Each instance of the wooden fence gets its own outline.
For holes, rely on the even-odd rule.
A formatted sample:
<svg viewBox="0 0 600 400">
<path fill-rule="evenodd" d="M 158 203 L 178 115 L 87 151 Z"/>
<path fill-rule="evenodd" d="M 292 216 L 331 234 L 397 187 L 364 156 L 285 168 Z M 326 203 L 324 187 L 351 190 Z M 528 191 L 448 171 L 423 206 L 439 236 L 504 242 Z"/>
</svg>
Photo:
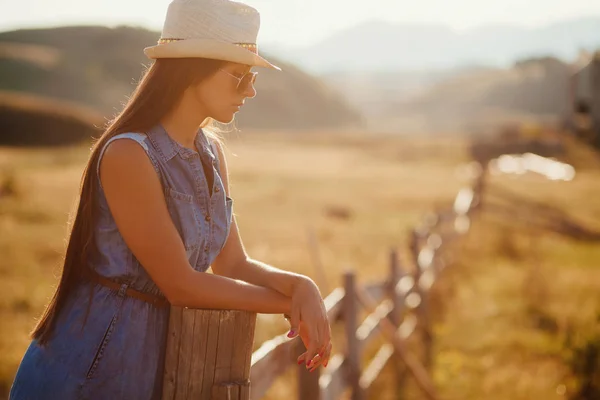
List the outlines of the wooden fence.
<svg viewBox="0 0 600 400">
<path fill-rule="evenodd" d="M 530 170 L 552 180 L 570 180 L 575 176 L 571 166 L 532 155 L 510 156 L 506 155 L 488 162 L 473 154 L 476 160 L 465 169 L 473 180 L 472 185 L 461 189 L 450 207 L 438 211 L 425 218 L 409 235 L 410 266 L 401 265 L 395 248 L 389 252 L 389 273 L 384 281 L 360 285 L 353 270 L 344 273 L 342 286 L 333 290 L 324 300 L 331 326 L 342 325 L 345 338 L 343 351 L 332 357 L 327 368 L 320 368 L 311 373 L 302 365 L 297 365 L 296 358 L 306 350 L 299 338 L 291 340 L 284 334 L 263 343 L 259 349 L 251 353 L 255 314 L 230 311 L 172 310 L 166 363 L 163 399 L 211 398 L 221 400 L 260 400 L 277 380 L 292 367 L 296 369 L 297 383 L 297 400 L 336 400 L 350 390 L 352 400 L 367 399 L 373 384 L 385 366 L 392 362 L 395 377 L 396 391 L 400 393 L 407 374 L 411 374 L 427 399 L 438 399 L 429 373 L 433 359 L 433 342 L 430 299 L 432 286 L 445 266 L 443 251 L 449 244 L 469 231 L 474 214 L 482 210 L 482 197 L 489 173 L 523 173 Z M 385 341 L 363 367 L 365 352 L 376 339 L 384 337 Z M 211 360 L 207 368 L 211 370 L 199 380 L 198 370 L 205 369 L 204 358 Z M 203 340 L 213 344 L 203 347 L 205 352 L 195 351 Z M 208 336 L 201 335 L 194 339 L 193 332 L 207 332 Z M 486 209 L 494 210 L 494 205 L 486 201 Z M 417 356 L 411 349 L 416 347 L 422 349 Z M 406 346 L 408 339 L 419 346 Z M 362 310 L 367 312 L 367 317 L 361 320 Z"/>
<path fill-rule="evenodd" d="M 388 275 L 385 281 L 359 285 L 353 271 L 346 272 L 343 277 L 343 286 L 333 290 L 324 300 L 331 325 L 343 323 L 345 339 L 343 352 L 332 357 L 327 368 L 320 368 L 311 373 L 303 365 L 297 366 L 296 357 L 306 350 L 298 337 L 292 341 L 283 334 L 266 342 L 252 354 L 250 378 L 251 384 L 251 399 L 257 400 L 262 398 L 277 378 L 293 366 L 297 372 L 297 399 L 334 400 L 350 389 L 352 400 L 366 399 L 373 383 L 387 364 L 393 362 L 397 385 L 401 386 L 407 373 L 412 373 L 427 398 L 437 398 L 427 371 L 432 363 L 432 337 L 429 297 L 431 287 L 444 265 L 440 255 L 443 247 L 469 230 L 472 214 L 478 210 L 484 183 L 486 168 L 479 166 L 474 184 L 459 191 L 452 207 L 427 217 L 422 225 L 411 231 L 409 247 L 412 260 L 412 268 L 401 265 L 396 250 L 390 250 Z M 385 336 L 386 343 L 382 345 L 364 368 L 361 362 L 365 350 L 377 337 Z M 424 353 L 420 358 L 410 353 L 404 345 L 405 340 L 416 334 L 422 342 Z M 364 320 L 359 321 L 361 306 L 366 308 L 369 314 Z"/>
</svg>

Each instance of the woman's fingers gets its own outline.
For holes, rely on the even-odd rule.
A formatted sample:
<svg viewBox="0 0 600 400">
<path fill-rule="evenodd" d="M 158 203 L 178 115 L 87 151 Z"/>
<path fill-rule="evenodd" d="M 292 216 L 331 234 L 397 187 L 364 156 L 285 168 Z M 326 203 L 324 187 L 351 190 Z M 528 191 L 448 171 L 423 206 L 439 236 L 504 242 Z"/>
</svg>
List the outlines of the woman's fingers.
<svg viewBox="0 0 600 400">
<path fill-rule="evenodd" d="M 299 365 L 302 364 L 306 364 L 306 368 L 309 369 L 308 364 L 305 360 L 308 352 L 304 352 L 303 354 L 297 357 L 297 362 Z M 312 359 L 310 365 L 310 367 L 312 370 L 319 361 L 319 357 L 318 355 L 314 358 Z"/>
<path fill-rule="evenodd" d="M 322 358 L 318 355 L 317 354 L 310 365 L 309 372 L 313 372 L 315 370 L 320 366 L 322 362 Z"/>
<path fill-rule="evenodd" d="M 323 323 L 321 320 L 316 329 L 318 333 L 318 354 L 322 357 L 324 353 L 328 347 L 330 343 L 330 339 L 328 322 Z"/>
<path fill-rule="evenodd" d="M 332 345 L 330 342 L 326 349 L 322 354 L 323 355 L 318 354 L 309 361 L 311 361 L 310 365 L 306 362 L 308 353 L 308 350 L 297 357 L 297 362 L 300 366 L 300 364 L 306 364 L 306 368 L 311 372 L 320 366 L 327 367 L 330 357 L 331 357 Z"/>
<path fill-rule="evenodd" d="M 317 348 L 318 344 L 315 339 L 314 341 L 312 334 L 311 339 L 309 343 L 309 346 L 306 353 L 305 359 L 307 368 L 312 366 L 313 359 L 317 354 L 318 346 Z"/>
<path fill-rule="evenodd" d="M 310 372 L 314 371 L 317 367 L 321 365 L 324 367 L 326 367 L 329 361 L 331 353 L 332 348 L 332 344 L 330 342 L 326 347 L 326 349 L 315 356 L 312 363 L 310 365 Z"/>
<path fill-rule="evenodd" d="M 321 323 L 320 327 L 318 329 L 320 336 L 320 343 L 319 354 L 322 358 L 329 346 L 331 342 L 330 339 L 329 327 L 328 322 L 324 322 L 326 323 Z"/>
<path fill-rule="evenodd" d="M 322 335 L 319 328 L 319 324 L 313 324 L 311 328 L 310 337 L 311 339 L 310 344 L 310 348 L 308 349 L 307 360 L 311 361 L 317 354 L 321 353 L 325 343 L 322 342 Z M 308 367 L 310 367 L 314 364 L 310 363 L 312 364 L 307 364 Z"/>
<path fill-rule="evenodd" d="M 293 303 L 290 318 L 290 322 L 291 328 L 288 337 L 292 338 L 299 334 L 303 342 L 306 347 L 307 351 L 298 358 L 299 363 L 305 362 L 308 369 L 312 370 L 316 369 L 319 365 L 326 364 L 329 360 L 331 349 L 331 331 L 329 321 L 327 317 L 326 308 L 316 285 L 310 285 L 311 281 L 307 281 L 308 285 L 298 286 L 297 291 L 293 297 Z"/>
<path fill-rule="evenodd" d="M 305 359 L 307 352 L 302 353 L 300 356 L 297 357 L 297 362 L 299 365 L 305 363 Z"/>
<path fill-rule="evenodd" d="M 329 321 L 321 316 L 315 319 L 317 322 L 313 325 L 309 327 L 312 348 L 310 345 L 306 355 L 306 367 L 313 370 L 321 364 L 325 360 L 329 359 L 324 356 L 331 348 Z"/>
</svg>

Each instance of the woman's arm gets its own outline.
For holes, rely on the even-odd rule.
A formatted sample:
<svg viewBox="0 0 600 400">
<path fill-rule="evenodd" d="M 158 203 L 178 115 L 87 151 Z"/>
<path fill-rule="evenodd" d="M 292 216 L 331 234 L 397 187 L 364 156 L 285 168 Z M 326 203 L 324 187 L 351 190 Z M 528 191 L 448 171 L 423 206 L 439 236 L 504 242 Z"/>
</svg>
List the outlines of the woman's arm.
<svg viewBox="0 0 600 400">
<path fill-rule="evenodd" d="M 331 331 L 324 303 L 317 285 L 308 277 L 278 269 L 249 258 L 243 246 L 234 216 L 232 218 L 232 225 L 229 236 L 223 249 L 212 264 L 213 271 L 217 274 L 241 280 L 272 289 L 292 298 L 290 318 L 291 330 L 287 337 L 293 337 L 303 328 L 304 334 L 302 338 L 307 349 L 298 359 L 307 363 L 307 368 L 315 368 L 322 364 L 326 366 L 331 354 Z M 229 195 L 227 164 L 221 147 L 217 146 L 219 155 L 221 175 L 227 194 Z"/>
<path fill-rule="evenodd" d="M 289 337 L 297 336 L 302 327 L 304 334 L 302 338 L 307 349 L 297 360 L 306 362 L 307 368 L 313 369 L 321 365 L 327 365 L 331 352 L 331 330 L 327 316 L 327 311 L 318 287 L 311 279 L 305 276 L 278 269 L 251 259 L 246 253 L 234 217 L 229 236 L 225 245 L 213 263 L 212 268 L 215 273 L 248 282 L 275 290 L 292 299 Z M 227 170 L 227 164 L 222 148 L 218 146 L 221 175 L 226 191 L 229 196 L 229 182 Z"/>
<path fill-rule="evenodd" d="M 249 283 L 273 289 L 286 296 L 291 296 L 296 286 L 300 283 L 310 279 L 305 276 L 276 268 L 265 263 L 250 258 L 245 251 L 239 232 L 235 217 L 233 215 L 230 233 L 225 246 L 213 262 L 212 269 L 215 274 L 234 279 L 238 279 Z"/>
<path fill-rule="evenodd" d="M 305 282 L 308 278 L 302 275 L 276 268 L 260 261 L 248 258 L 244 262 L 238 265 L 234 266 L 232 273 L 229 277 L 233 279 L 238 279 L 252 284 L 270 288 L 283 294 L 291 297 L 296 286 L 301 282 Z"/>
<path fill-rule="evenodd" d="M 130 140 L 117 140 L 108 146 L 101 161 L 100 170 L 101 180 L 110 209 L 120 232 L 128 246 L 172 305 L 209 309 L 237 309 L 263 313 L 290 313 L 291 303 L 290 298 L 275 290 L 229 278 L 195 271 L 189 263 L 183 243 L 172 221 L 168 211 L 159 179 L 147 155 L 140 145 Z"/>
<path fill-rule="evenodd" d="M 265 263 L 250 258 L 246 252 L 238 229 L 235 216 L 233 216 L 231 226 L 230 233 L 225 245 L 214 261 L 211 267 L 214 273 L 223 276 L 244 281 L 256 285 L 273 289 L 286 296 L 292 296 L 294 289 L 300 284 L 314 284 L 308 277 L 298 274 L 273 267 Z M 218 142 L 216 147 L 218 148 L 221 176 L 227 195 L 230 195 L 227 164 L 223 151 Z"/>
</svg>

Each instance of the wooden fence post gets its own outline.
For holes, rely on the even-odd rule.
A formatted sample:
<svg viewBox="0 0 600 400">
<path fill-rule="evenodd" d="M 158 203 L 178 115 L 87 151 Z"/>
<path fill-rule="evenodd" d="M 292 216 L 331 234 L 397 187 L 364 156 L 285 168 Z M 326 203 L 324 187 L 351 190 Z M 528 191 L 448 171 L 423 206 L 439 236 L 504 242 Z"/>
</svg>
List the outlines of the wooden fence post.
<svg viewBox="0 0 600 400">
<path fill-rule="evenodd" d="M 390 267 L 389 286 L 388 291 L 393 304 L 393 310 L 391 316 L 391 320 L 397 331 L 402 321 L 402 314 L 404 307 L 404 299 L 399 297 L 396 291 L 396 287 L 404 274 L 399 264 L 398 254 L 396 250 L 392 249 L 390 253 Z M 394 358 L 394 371 L 396 390 L 396 398 L 399 400 L 403 398 L 402 391 L 404 387 L 406 374 L 406 366 L 404 366 L 396 350 Z"/>
<path fill-rule="evenodd" d="M 349 386 L 352 391 L 351 400 L 364 400 L 364 394 L 360 385 L 361 370 L 360 363 L 360 356 L 361 352 L 360 343 L 357 337 L 356 333 L 358 326 L 357 317 L 358 319 L 358 304 L 359 306 L 356 290 L 355 272 L 349 271 L 344 274 L 344 282 L 345 294 L 343 303 L 344 309 L 343 313 L 344 317 L 346 344 L 347 375 Z"/>
<path fill-rule="evenodd" d="M 479 174 L 475 180 L 473 187 L 474 197 L 474 204 L 471 206 L 469 211 L 476 211 L 481 212 L 483 205 L 483 193 L 485 189 L 486 185 L 486 181 L 488 176 L 489 160 L 482 160 L 480 164 L 480 170 Z M 467 213 L 471 215 L 471 212 Z"/>
<path fill-rule="evenodd" d="M 429 294 L 421 285 L 421 279 L 423 271 L 419 261 L 419 256 L 421 249 L 419 243 L 419 237 L 417 232 L 413 230 L 412 234 L 410 247 L 415 266 L 414 279 L 416 292 L 419 294 L 420 301 L 416 308 L 417 316 L 424 348 L 424 365 L 428 370 L 431 366 L 432 362 L 432 350 L 433 338 L 431 330 Z"/>
<path fill-rule="evenodd" d="M 392 249 L 390 253 L 390 264 L 389 289 L 389 295 L 392 301 L 393 305 L 393 310 L 391 316 L 391 321 L 398 327 L 401 321 L 401 313 L 403 309 L 404 300 L 399 298 L 395 291 L 397 285 L 402 276 L 401 277 L 401 273 L 398 260 L 398 256 L 396 250 Z"/>
<path fill-rule="evenodd" d="M 165 360 L 162 400 L 196 399 L 229 400 L 250 400 L 250 368 L 256 319 L 256 313 L 237 310 L 211 310 L 182 308 L 171 306 Z"/>
</svg>

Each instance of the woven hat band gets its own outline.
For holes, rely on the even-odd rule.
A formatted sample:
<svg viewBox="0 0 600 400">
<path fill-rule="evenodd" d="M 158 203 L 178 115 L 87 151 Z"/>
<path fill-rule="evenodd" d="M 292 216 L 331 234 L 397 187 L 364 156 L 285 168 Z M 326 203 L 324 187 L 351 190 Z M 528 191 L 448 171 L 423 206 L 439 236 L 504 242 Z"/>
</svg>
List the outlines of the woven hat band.
<svg viewBox="0 0 600 400">
<path fill-rule="evenodd" d="M 255 54 L 259 54 L 258 53 L 257 45 L 254 43 L 232 43 L 240 47 L 242 47 L 251 52 Z M 158 40 L 158 44 L 161 45 L 165 44 L 182 40 L 186 40 L 185 39 L 175 38 L 162 38 Z"/>
</svg>

